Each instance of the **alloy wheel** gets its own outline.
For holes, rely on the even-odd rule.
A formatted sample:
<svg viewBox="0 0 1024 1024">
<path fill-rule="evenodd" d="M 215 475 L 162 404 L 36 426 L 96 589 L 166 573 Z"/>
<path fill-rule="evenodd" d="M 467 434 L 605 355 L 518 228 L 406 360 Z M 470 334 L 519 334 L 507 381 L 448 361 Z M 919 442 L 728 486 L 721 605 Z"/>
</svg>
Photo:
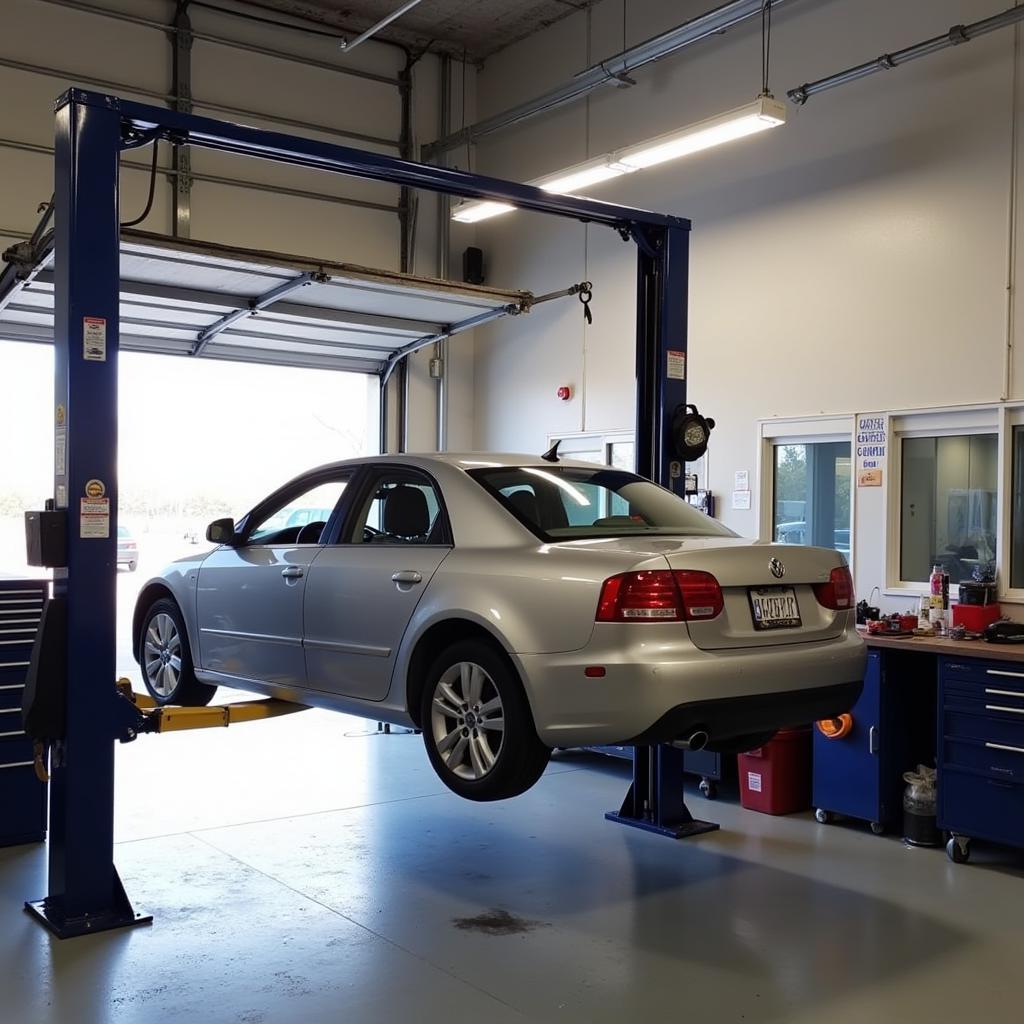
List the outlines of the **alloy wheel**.
<svg viewBox="0 0 1024 1024">
<path fill-rule="evenodd" d="M 147 680 L 154 692 L 160 697 L 169 698 L 177 687 L 181 672 L 181 637 L 174 619 L 165 612 L 160 612 L 151 619 L 147 629 L 144 642 L 144 663 Z"/>
<path fill-rule="evenodd" d="M 459 778 L 474 781 L 484 778 L 492 769 L 497 761 L 504 739 L 504 708 L 494 681 L 485 669 L 473 662 L 458 662 L 446 669 L 436 683 L 431 703 L 431 731 L 437 751 L 448 769 Z"/>
</svg>

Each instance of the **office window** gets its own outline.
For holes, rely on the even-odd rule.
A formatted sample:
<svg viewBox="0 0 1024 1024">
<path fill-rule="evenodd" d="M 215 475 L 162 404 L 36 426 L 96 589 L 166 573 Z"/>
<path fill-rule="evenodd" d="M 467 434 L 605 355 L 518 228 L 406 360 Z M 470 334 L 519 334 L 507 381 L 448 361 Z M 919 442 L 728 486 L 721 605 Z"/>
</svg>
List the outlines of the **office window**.
<svg viewBox="0 0 1024 1024">
<path fill-rule="evenodd" d="M 618 434 L 592 434 L 561 439 L 559 453 L 564 458 L 611 466 L 630 472 L 634 471 L 635 450 L 633 440 Z M 549 438 L 549 444 L 555 441 L 555 436 Z"/>
<path fill-rule="evenodd" d="M 805 443 L 778 443 L 773 446 L 774 484 L 772 536 L 779 543 L 819 546 L 838 550 L 848 557 L 850 552 L 851 494 L 851 446 L 849 442 L 809 442 Z"/>
<path fill-rule="evenodd" d="M 975 566 L 995 561 L 998 470 L 998 436 L 994 433 L 929 437 L 907 437 L 902 440 L 900 548 L 900 579 L 910 582 L 927 582 L 933 565 L 939 565 L 949 574 L 952 584 L 970 578 Z"/>
<path fill-rule="evenodd" d="M 1010 588 L 1024 589 L 1024 426 L 1014 426 L 1012 434 L 1012 491 L 1011 514 Z"/>
</svg>

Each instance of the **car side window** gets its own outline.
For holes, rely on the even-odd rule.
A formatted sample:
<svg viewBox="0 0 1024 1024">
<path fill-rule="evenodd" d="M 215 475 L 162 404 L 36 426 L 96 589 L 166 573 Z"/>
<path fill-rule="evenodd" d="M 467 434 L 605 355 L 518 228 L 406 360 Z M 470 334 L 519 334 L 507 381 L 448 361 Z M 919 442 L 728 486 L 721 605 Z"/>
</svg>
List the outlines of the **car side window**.
<svg viewBox="0 0 1024 1024">
<path fill-rule="evenodd" d="M 285 498 L 271 509 L 262 509 L 259 521 L 248 535 L 247 543 L 259 545 L 304 544 L 317 544 L 351 477 L 348 473 L 344 478 L 316 484 L 298 494 Z"/>
<path fill-rule="evenodd" d="M 439 496 L 434 485 L 425 477 L 406 471 L 386 471 L 377 476 L 353 520 L 347 539 L 347 543 L 388 544 L 443 544 L 448 542 L 446 525 Z"/>
</svg>

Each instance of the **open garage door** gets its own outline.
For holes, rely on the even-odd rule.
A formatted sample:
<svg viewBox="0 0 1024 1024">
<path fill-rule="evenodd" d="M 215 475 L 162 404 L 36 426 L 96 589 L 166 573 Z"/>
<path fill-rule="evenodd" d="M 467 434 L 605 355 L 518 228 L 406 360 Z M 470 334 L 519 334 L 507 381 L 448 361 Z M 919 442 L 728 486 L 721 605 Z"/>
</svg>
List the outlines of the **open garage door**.
<svg viewBox="0 0 1024 1024">
<path fill-rule="evenodd" d="M 121 350 L 378 374 L 385 378 L 399 359 L 411 351 L 497 318 L 529 311 L 535 299 L 530 292 L 489 288 L 386 271 L 125 230 L 120 242 L 120 346 Z M 0 340 L 52 343 L 54 331 L 54 284 L 52 232 L 9 249 L 3 256 L 9 264 L 0 277 Z"/>
</svg>

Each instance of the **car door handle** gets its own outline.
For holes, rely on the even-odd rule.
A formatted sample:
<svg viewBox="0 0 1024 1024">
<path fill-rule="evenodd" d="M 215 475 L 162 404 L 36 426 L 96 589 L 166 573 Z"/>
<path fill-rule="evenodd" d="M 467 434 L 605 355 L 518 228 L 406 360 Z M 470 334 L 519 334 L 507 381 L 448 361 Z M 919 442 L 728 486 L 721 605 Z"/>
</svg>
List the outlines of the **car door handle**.
<svg viewBox="0 0 1024 1024">
<path fill-rule="evenodd" d="M 412 570 L 405 570 L 401 571 L 396 571 L 391 578 L 393 582 L 400 584 L 417 584 L 422 582 L 422 576 L 418 571 Z"/>
<path fill-rule="evenodd" d="M 289 566 L 281 570 L 282 577 L 289 579 L 296 579 L 304 576 L 304 567 L 300 566 Z"/>
</svg>

